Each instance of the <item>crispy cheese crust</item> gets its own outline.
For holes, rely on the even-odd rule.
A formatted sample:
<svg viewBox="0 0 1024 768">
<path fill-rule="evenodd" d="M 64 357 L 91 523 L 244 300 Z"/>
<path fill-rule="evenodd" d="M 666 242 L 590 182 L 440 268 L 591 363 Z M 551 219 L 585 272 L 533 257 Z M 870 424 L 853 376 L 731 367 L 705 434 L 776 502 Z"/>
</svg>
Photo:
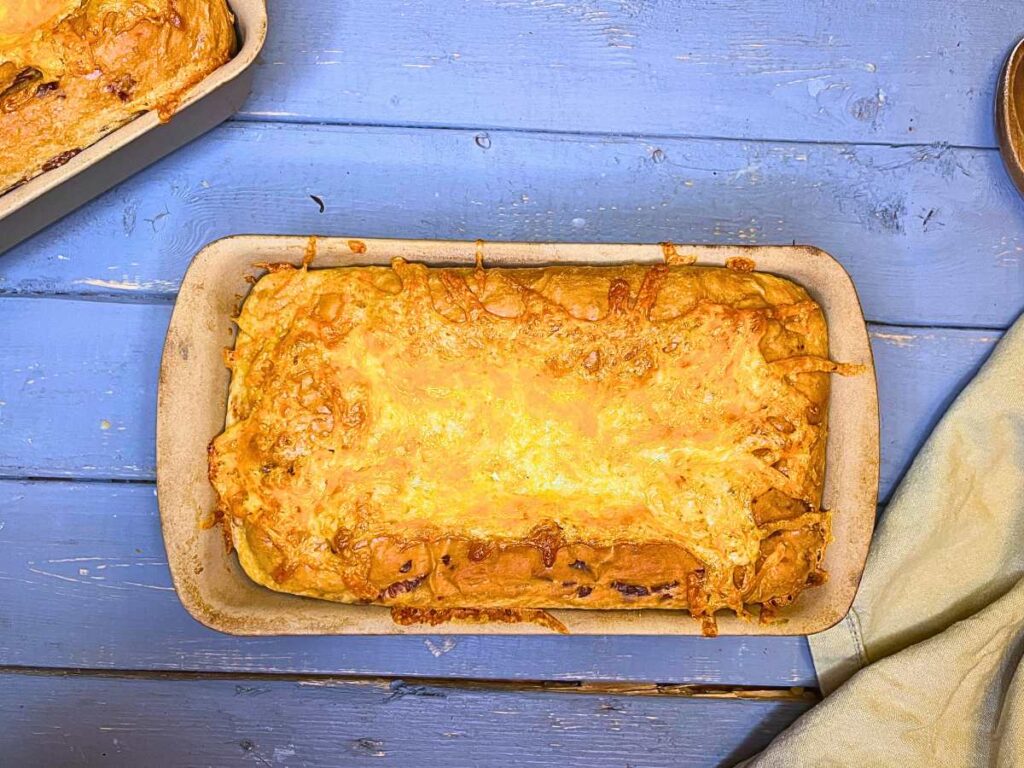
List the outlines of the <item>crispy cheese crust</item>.
<svg viewBox="0 0 1024 768">
<path fill-rule="evenodd" d="M 829 380 L 827 333 L 821 309 L 799 286 L 775 276 L 717 268 L 653 266 L 441 269 L 396 260 L 391 266 L 309 270 L 280 265 L 257 282 L 240 312 L 237 345 L 227 356 L 232 375 L 226 429 L 210 446 L 210 475 L 230 537 L 249 576 L 271 589 L 339 601 L 383 604 L 407 609 L 686 608 L 713 634 L 715 610 L 762 606 L 763 616 L 825 579 L 820 565 L 829 537 L 829 513 L 821 509 Z"/>
<path fill-rule="evenodd" d="M 165 119 L 171 115 L 184 91 L 232 57 L 236 43 L 232 16 L 224 0 L 6 0 L 0 3 L 0 193 L 66 161 L 77 153 L 142 112 L 157 108 Z"/>
</svg>

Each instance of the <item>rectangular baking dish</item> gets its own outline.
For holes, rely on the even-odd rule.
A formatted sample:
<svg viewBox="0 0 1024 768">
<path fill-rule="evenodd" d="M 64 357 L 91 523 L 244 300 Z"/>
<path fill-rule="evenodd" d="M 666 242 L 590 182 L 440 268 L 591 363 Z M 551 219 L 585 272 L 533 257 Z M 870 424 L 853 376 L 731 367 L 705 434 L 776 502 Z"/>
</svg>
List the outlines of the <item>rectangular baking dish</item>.
<svg viewBox="0 0 1024 768">
<path fill-rule="evenodd" d="M 246 279 L 262 273 L 255 262 L 287 262 L 297 265 L 315 248 L 312 268 L 389 263 L 395 256 L 432 265 L 472 265 L 479 247 L 486 266 L 535 266 L 545 264 L 659 263 L 665 259 L 662 245 L 487 243 L 481 246 L 474 242 L 260 236 L 237 236 L 216 241 L 198 253 L 184 277 L 166 337 L 159 380 L 157 427 L 157 488 L 163 533 L 173 580 L 183 604 L 196 619 L 213 628 L 235 634 L 368 634 L 437 633 L 437 627 L 394 625 L 386 607 L 334 603 L 275 592 L 251 582 L 233 554 L 226 554 L 222 532 L 207 528 L 215 507 L 215 494 L 207 479 L 207 445 L 224 428 L 229 377 L 221 352 L 234 344 L 233 318 L 252 284 Z M 676 246 L 675 252 L 700 264 L 722 266 L 729 257 L 741 256 L 754 261 L 758 269 L 790 278 L 804 286 L 823 308 L 828 325 L 831 354 L 834 360 L 864 365 L 863 375 L 833 377 L 823 506 L 834 511 L 834 538 L 824 561 L 830 577 L 825 585 L 803 593 L 794 605 L 780 612 L 781 622 L 759 625 L 722 612 L 717 617 L 721 635 L 797 635 L 822 631 L 840 620 L 850 607 L 862 573 L 875 518 L 879 463 L 877 389 L 867 332 L 855 288 L 840 264 L 822 250 L 806 246 Z M 657 610 L 555 610 L 550 612 L 576 634 L 700 634 L 700 624 L 684 612 Z M 444 633 L 521 634 L 549 631 L 532 624 L 486 624 L 454 623 L 443 625 Z"/>
<path fill-rule="evenodd" d="M 235 113 L 249 96 L 253 77 L 252 66 L 265 41 L 267 29 L 266 0 L 228 0 L 240 37 L 239 49 L 235 56 L 186 92 L 177 111 L 168 123 L 161 123 L 155 110 L 151 110 L 112 132 L 82 151 L 62 166 L 44 173 L 0 196 L 0 253 L 8 249 L 154 162 L 219 124 Z"/>
</svg>

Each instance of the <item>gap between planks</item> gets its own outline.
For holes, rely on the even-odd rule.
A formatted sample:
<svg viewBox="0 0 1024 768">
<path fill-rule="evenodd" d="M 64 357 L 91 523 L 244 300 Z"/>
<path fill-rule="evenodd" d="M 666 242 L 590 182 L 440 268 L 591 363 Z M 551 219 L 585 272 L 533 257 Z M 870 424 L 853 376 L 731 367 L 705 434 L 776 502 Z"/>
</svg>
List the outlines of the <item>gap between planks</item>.
<svg viewBox="0 0 1024 768">
<path fill-rule="evenodd" d="M 29 475 L 19 475 L 0 472 L 0 482 L 31 483 L 58 483 L 132 485 L 151 486 L 155 489 L 156 481 L 151 478 L 125 478 L 88 476 L 80 477 L 69 475 L 51 475 L 47 476 Z"/>
<path fill-rule="evenodd" d="M 540 128 L 514 128 L 505 126 L 481 124 L 436 124 L 428 122 L 376 122 L 305 118 L 284 113 L 267 114 L 258 112 L 238 112 L 227 122 L 276 124 L 303 126 L 328 126 L 338 128 L 447 131 L 454 132 L 477 132 L 498 135 L 525 135 L 556 138 L 562 137 L 603 139 L 711 141 L 746 144 L 780 144 L 802 146 L 840 147 L 847 146 L 880 147 L 894 149 L 925 147 L 973 151 L 999 151 L 998 146 L 948 143 L 942 141 L 920 142 L 902 142 L 858 140 L 845 141 L 833 140 L 824 141 L 770 137 L 746 138 L 728 135 L 651 132 L 556 130 Z"/>
<path fill-rule="evenodd" d="M 389 692 L 388 701 L 407 696 L 438 697 L 446 690 L 483 691 L 513 694 L 540 693 L 634 697 L 663 697 L 798 702 L 816 704 L 821 698 L 817 689 L 801 687 L 764 687 L 597 681 L 500 680 L 496 679 L 359 676 L 303 674 L 194 672 L 69 668 L 27 667 L 0 665 L 0 676 L 5 674 L 42 677 L 73 677 L 133 680 L 137 679 L 175 681 L 215 680 L 230 681 L 291 682 L 313 687 L 325 687 L 361 685 Z"/>
</svg>

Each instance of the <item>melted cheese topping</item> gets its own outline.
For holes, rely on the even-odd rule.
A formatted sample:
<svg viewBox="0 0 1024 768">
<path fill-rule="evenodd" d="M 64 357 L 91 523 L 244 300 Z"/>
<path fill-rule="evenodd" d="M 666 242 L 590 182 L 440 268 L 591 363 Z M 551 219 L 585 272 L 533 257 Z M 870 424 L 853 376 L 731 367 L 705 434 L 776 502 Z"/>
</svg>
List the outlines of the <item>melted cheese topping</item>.
<svg viewBox="0 0 1024 768">
<path fill-rule="evenodd" d="M 439 551 L 420 560 L 388 553 L 398 571 L 362 591 L 375 572 L 363 550 L 387 539 L 404 552 L 417 542 L 531 543 L 546 553 L 519 574 L 489 574 L 488 579 L 551 579 L 559 547 L 606 548 L 670 544 L 678 554 L 662 558 L 691 563 L 685 573 L 699 573 L 700 589 L 712 608 L 788 597 L 821 577 L 816 568 L 827 537 L 827 515 L 818 509 L 822 484 L 828 381 L 827 335 L 819 307 L 797 285 L 773 276 L 699 267 L 560 267 L 541 269 L 435 269 L 397 261 L 390 268 L 368 267 L 315 270 L 280 268 L 258 281 L 240 314 L 226 431 L 212 444 L 211 473 L 245 567 L 260 582 L 276 588 L 324 597 L 410 603 L 410 596 L 439 566 Z M 472 605 L 501 605 L 502 585 L 493 585 L 491 599 L 463 583 L 452 590 L 431 581 L 431 592 Z M 619 575 L 599 604 L 615 607 L 643 594 Z M 800 558 L 777 537 L 814 529 Z M 525 593 L 511 605 L 561 605 L 560 599 Z M 777 549 L 779 585 L 763 567 Z M 351 564 L 363 557 L 362 571 L 354 576 Z"/>
<path fill-rule="evenodd" d="M 80 5 L 79 0 L 13 0 L 0 5 L 0 43 L 12 40 L 25 34 L 33 32 L 42 25 L 48 25 L 60 15 L 69 13 Z"/>
</svg>

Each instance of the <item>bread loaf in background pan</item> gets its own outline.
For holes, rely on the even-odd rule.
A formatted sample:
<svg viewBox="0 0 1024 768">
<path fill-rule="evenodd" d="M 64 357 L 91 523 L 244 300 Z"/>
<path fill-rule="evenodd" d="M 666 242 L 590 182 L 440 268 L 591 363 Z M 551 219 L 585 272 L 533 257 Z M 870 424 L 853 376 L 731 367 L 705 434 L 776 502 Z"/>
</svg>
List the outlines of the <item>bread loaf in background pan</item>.
<svg viewBox="0 0 1024 768">
<path fill-rule="evenodd" d="M 234 18 L 224 0 L 26 0 L 0 3 L 0 193 L 64 163 L 83 149 L 143 112 L 158 110 L 162 119 L 169 119 L 186 91 L 232 57 L 236 49 Z"/>
</svg>

